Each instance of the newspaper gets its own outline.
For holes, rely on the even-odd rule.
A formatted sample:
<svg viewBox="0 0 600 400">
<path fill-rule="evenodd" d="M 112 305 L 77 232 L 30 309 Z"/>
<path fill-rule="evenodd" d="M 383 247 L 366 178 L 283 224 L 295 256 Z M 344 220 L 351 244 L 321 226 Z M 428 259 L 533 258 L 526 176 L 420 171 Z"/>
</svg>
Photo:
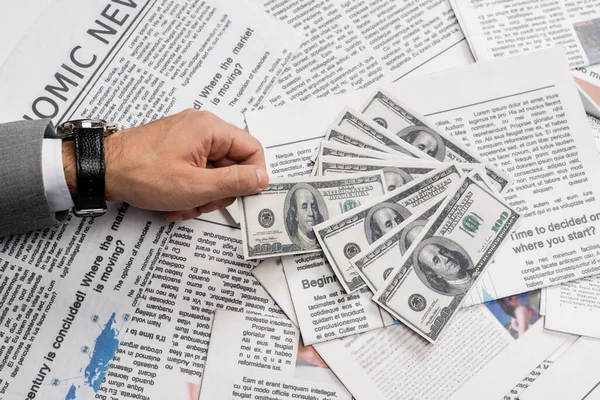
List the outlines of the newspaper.
<svg viewBox="0 0 600 400">
<path fill-rule="evenodd" d="M 299 323 L 295 313 L 290 291 L 288 285 L 282 285 L 281 283 L 286 281 L 286 276 L 283 269 L 283 264 L 281 258 L 271 258 L 265 260 L 252 270 L 252 274 L 276 303 L 284 314 L 298 327 Z"/>
<path fill-rule="evenodd" d="M 175 226 L 161 257 L 133 276 L 131 270 L 129 280 L 144 282 L 146 289 L 145 298 L 138 298 L 135 307 L 131 307 L 132 299 L 113 291 L 91 297 L 95 292 L 91 289 L 79 311 L 59 354 L 64 366 L 51 371 L 53 384 L 44 384 L 45 391 L 38 391 L 38 398 L 43 398 L 48 393 L 65 397 L 71 390 L 79 398 L 192 399 L 196 399 L 202 375 L 214 309 L 225 309 L 281 316 L 281 312 L 250 273 L 255 264 L 243 261 L 239 228 L 227 226 L 225 218 L 216 219 L 218 212 L 210 216 L 215 220 L 193 220 Z M 3 380 L 18 367 L 22 373 L 30 372 L 28 384 L 21 387 L 29 388 L 38 371 L 25 364 L 14 363 L 15 369 L 3 367 L 0 376 Z M 56 311 L 56 323 L 61 323 L 68 315 L 72 301 Z M 90 365 L 90 379 L 97 387 L 97 393 L 90 393 L 87 388 L 86 365 Z M 63 291 L 68 295 L 73 294 L 68 282 L 54 289 L 60 299 Z M 48 334 L 46 354 L 61 328 L 57 327 Z M 29 357 L 35 357 L 34 349 L 45 340 L 40 337 L 46 331 L 41 331 L 29 352 Z M 139 252 L 145 259 L 153 252 L 145 247 Z M 112 335 L 117 335 L 119 349 L 110 342 L 115 339 Z M 115 311 L 115 322 L 106 326 Z M 116 278 L 128 271 L 126 264 Z M 95 375 L 93 368 L 106 366 Z M 28 394 L 18 393 L 21 399 Z M 124 317 L 125 308 L 130 317 Z M 46 319 L 54 318 L 51 312 Z M 106 351 L 113 349 L 114 356 Z M 50 367 L 55 363 L 45 362 Z M 94 338 L 98 346 L 94 348 Z M 101 283 L 100 276 L 95 279 Z"/>
<path fill-rule="evenodd" d="M 560 46 L 564 49 L 575 77 L 586 112 L 600 118 L 600 52 L 600 1 L 592 0 L 583 2 L 577 1 L 566 2 L 562 1 L 544 0 L 529 4 L 507 1 L 494 0 L 483 3 L 477 0 L 450 0 L 465 36 L 476 59 L 480 60 L 517 54 L 553 46 Z"/>
<path fill-rule="evenodd" d="M 600 153 L 600 119 L 590 116 L 588 116 L 588 121 L 590 125 L 592 134 L 598 150 Z"/>
<path fill-rule="evenodd" d="M 206 218 L 183 222 L 174 227 L 173 232 L 154 271 L 150 274 L 145 300 L 137 306 L 111 365 L 107 378 L 96 393 L 97 398 L 117 399 L 167 400 L 197 400 L 203 374 L 215 310 L 225 310 L 283 317 L 282 312 L 250 273 L 257 263 L 244 261 L 241 249 L 241 237 L 239 228 L 231 224 L 219 212 L 209 214 Z"/>
<path fill-rule="evenodd" d="M 553 363 L 552 367 L 536 380 L 521 396 L 520 400 L 546 400 L 571 399 L 593 400 L 600 396 L 600 388 L 597 371 L 595 364 L 600 354 L 600 342 L 596 339 L 582 337 L 559 358 Z"/>
<path fill-rule="evenodd" d="M 358 108 L 365 99 L 358 99 L 352 103 L 339 102 L 331 95 L 346 93 L 352 97 L 357 89 L 366 87 L 376 82 L 396 80 L 411 76 L 416 76 L 472 63 L 473 58 L 448 1 L 427 0 L 416 3 L 408 9 L 402 0 L 391 0 L 383 6 L 369 3 L 362 6 L 348 2 L 325 2 L 313 0 L 298 2 L 291 0 L 251 0 L 264 6 L 267 12 L 306 33 L 306 40 L 272 91 L 269 104 L 278 106 L 289 103 L 289 107 L 302 109 L 302 101 L 315 97 L 321 98 L 324 109 L 332 110 L 333 115 L 316 114 L 313 118 L 303 118 L 302 124 L 289 125 L 285 120 L 277 121 L 283 124 L 277 128 L 271 123 L 253 133 L 264 145 L 268 173 L 273 176 L 290 176 L 309 175 L 312 170 L 311 156 L 337 112 L 341 111 L 344 104 Z"/>
<path fill-rule="evenodd" d="M 336 378 L 313 348 L 303 345 L 298 331 L 291 321 L 279 318 L 221 310 L 216 310 L 199 400 L 235 398 L 250 398 L 251 394 L 270 399 L 306 398 L 315 400 L 342 399 L 350 400 L 351 396 Z"/>
<path fill-rule="evenodd" d="M 315 253 L 296 256 L 282 257 L 283 269 L 292 300 L 293 306 L 304 343 L 309 344 L 318 343 L 392 325 L 394 321 L 390 315 L 371 300 L 373 295 L 367 288 L 351 294 L 346 293 L 322 253 Z"/>
<path fill-rule="evenodd" d="M 558 45 L 564 46 L 571 68 L 600 63 L 600 1 L 594 0 L 584 2 L 558 2 L 550 0 L 542 0 L 532 4 L 518 4 L 496 0 L 484 3 L 474 0 L 450 0 L 473 52 L 477 59 L 483 59 L 506 56 Z"/>
<path fill-rule="evenodd" d="M 328 142 L 323 141 L 319 148 L 318 158 L 324 157 L 351 158 L 383 160 L 406 160 L 406 155 L 387 153 L 376 150 L 371 150 L 340 143 Z"/>
<path fill-rule="evenodd" d="M 546 291 L 546 312 L 545 328 L 552 330 L 591 337 L 600 338 L 600 328 L 597 323 L 597 318 L 600 314 L 600 302 L 598 301 L 600 292 L 600 277 L 596 276 L 582 279 L 547 288 Z"/>
<path fill-rule="evenodd" d="M 544 302 L 545 328 L 563 332 L 600 338 L 600 330 L 595 322 L 600 315 L 600 304 L 597 300 L 600 295 L 600 277 L 596 276 L 574 281 L 551 287 L 545 289 Z M 598 151 L 600 152 L 600 120 L 588 115 L 588 119 Z M 596 261 L 591 258 L 590 262 L 595 265 Z"/>
<path fill-rule="evenodd" d="M 494 366 L 499 363 L 504 363 L 503 369 L 496 370 L 493 379 L 496 396 L 488 396 L 484 386 L 481 397 L 457 397 L 457 399 L 474 398 L 480 399 L 499 398 L 513 388 L 516 382 L 532 370 L 569 339 L 568 335 L 545 332 L 541 323 L 534 323 L 517 341 L 510 331 L 511 319 L 498 305 L 489 307 L 481 305 L 461 310 L 452 323 L 453 327 L 433 347 L 408 328 L 398 325 L 313 345 L 317 351 L 354 397 L 358 400 L 405 398 L 447 399 L 461 387 L 470 384 L 470 380 L 479 372 L 488 372 L 487 364 Z M 279 265 L 260 265 L 252 270 L 255 276 L 287 315 L 294 314 L 290 293 L 286 285 L 279 284 L 286 278 Z M 536 306 L 535 297 L 519 299 L 523 305 Z M 511 376 L 507 379 L 502 378 L 509 372 Z"/>
<path fill-rule="evenodd" d="M 139 125 L 186 108 L 215 110 L 231 108 L 235 122 L 243 121 L 240 113 L 260 106 L 301 41 L 301 35 L 243 0 L 229 0 L 225 2 L 162 1 L 143 1 L 103 2 L 67 0 L 55 3 L 45 11 L 2 67 L 0 89 L 3 93 L 11 92 L 12 96 L 2 98 L 2 119 L 19 118 L 51 118 L 55 123 L 77 117 L 102 118 L 127 127 Z M 66 19 L 72 23 L 57 27 L 56 21 Z M 44 45 L 51 39 L 53 46 Z M 26 75 L 27 84 L 22 84 Z"/>
<path fill-rule="evenodd" d="M 595 254 L 597 199 L 598 175 L 588 173 L 600 168 L 594 142 L 563 52 L 556 47 L 513 57 L 490 60 L 418 78 L 404 79 L 385 86 L 387 90 L 398 95 L 439 129 L 462 141 L 490 162 L 508 173 L 515 181 L 505 195 L 507 203 L 523 216 L 522 224 L 500 252 L 476 286 L 466 304 L 473 304 L 574 280 L 597 273 L 585 265 L 584 254 Z M 255 136 L 269 138 L 271 132 L 284 132 L 284 126 L 296 126 L 304 115 L 310 115 L 312 132 L 324 129 L 340 107 L 346 104 L 355 106 L 362 104 L 369 94 L 364 91 L 328 99 L 318 99 L 284 108 L 247 113 L 249 129 Z M 294 141 L 309 137 L 309 133 L 294 132 Z M 571 218 L 580 220 L 578 226 L 568 227 Z M 566 221 L 567 228 L 556 230 L 556 226 Z M 452 96 L 440 96 L 439 93 L 452 93 Z"/>
<path fill-rule="evenodd" d="M 384 4 L 309 0 L 299 2 L 291 0 L 253 0 L 256 4 L 261 4 L 268 13 L 305 33 L 306 39 L 275 87 L 268 103 L 279 106 L 286 103 L 335 94 L 366 87 L 382 80 L 400 79 L 407 75 L 433 71 L 471 62 L 470 52 L 448 1 L 427 0 L 418 2 L 408 8 L 403 0 L 393 0 Z"/>
<path fill-rule="evenodd" d="M 221 115 L 239 125 L 243 123 L 242 111 L 259 107 L 302 39 L 293 30 L 244 1 L 206 2 L 65 0 L 51 4 L 0 69 L 0 92 L 12 94 L 0 97 L 2 121 L 47 117 L 58 123 L 67 119 L 84 117 L 103 118 L 126 127 L 140 124 L 188 108 L 222 109 Z M 161 251 L 173 229 L 161 215 L 135 209 L 126 204 L 112 204 L 103 218 L 79 219 L 70 215 L 66 224 L 59 227 L 0 238 L 2 317 L 0 333 L 7 342 L 1 353 L 0 395 L 36 398 L 94 398 L 104 380 L 113 381 L 108 369 L 136 309 L 141 306 L 143 293 L 158 264 Z M 150 370 L 123 380 L 114 390 L 125 390 L 126 385 L 142 387 L 154 372 Z M 153 312 L 150 324 L 160 326 L 159 313 Z M 176 253 L 161 263 L 177 262 Z M 141 389 L 127 389 L 137 397 Z M 164 334 L 157 332 L 154 341 Z"/>
<path fill-rule="evenodd" d="M 98 219 L 78 219 L 70 214 L 65 225 L 20 235 L 11 235 L 0 238 L 0 288 L 1 320 L 0 335 L 4 343 L 0 348 L 0 397 L 15 396 L 22 398 L 64 398 L 69 393 L 75 393 L 82 398 L 92 398 L 106 376 L 110 360 L 116 354 L 118 342 L 124 338 L 125 328 L 133 317 L 135 309 L 142 301 L 143 292 L 172 228 L 158 215 L 140 211 L 124 205 L 111 205 L 107 214 Z"/>
<path fill-rule="evenodd" d="M 578 340 L 579 336 L 567 336 L 563 343 L 550 354 L 542 361 L 527 373 L 525 369 L 516 365 L 514 358 L 497 358 L 484 367 L 481 371 L 476 374 L 452 396 L 452 400 L 488 398 L 492 399 L 513 400 L 519 400 L 529 387 L 533 384 L 549 370 L 551 366 L 559 360 Z M 515 386 L 509 391 L 506 389 L 512 385 Z M 528 353 L 529 349 L 522 349 Z M 537 353 L 537 348 L 533 348 Z"/>
<path fill-rule="evenodd" d="M 106 399 L 185 400 L 197 400 L 204 372 L 215 309 L 283 317 L 283 313 L 252 275 L 252 269 L 258 263 L 244 261 L 241 246 L 241 235 L 239 227 L 230 224 L 218 213 L 210 213 L 206 218 L 181 223 L 175 229 L 148 286 L 147 300 L 138 307 L 115 358 L 112 360 L 108 378 L 96 395 Z M 279 258 L 264 260 L 260 267 L 276 268 Z M 302 348 L 305 355 L 313 353 L 308 345 Z M 331 376 L 330 372 L 319 371 L 318 376 Z M 141 383 L 139 379 L 150 379 Z"/>
</svg>

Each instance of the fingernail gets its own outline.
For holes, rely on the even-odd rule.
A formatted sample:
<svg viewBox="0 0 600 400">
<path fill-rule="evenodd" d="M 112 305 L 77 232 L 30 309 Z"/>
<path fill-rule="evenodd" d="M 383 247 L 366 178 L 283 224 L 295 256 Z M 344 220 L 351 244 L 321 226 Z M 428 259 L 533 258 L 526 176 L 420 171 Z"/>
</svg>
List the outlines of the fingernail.
<svg viewBox="0 0 600 400">
<path fill-rule="evenodd" d="M 169 217 L 165 218 L 168 222 L 179 222 L 183 221 L 183 217 L 181 216 L 177 216 L 173 217 Z"/>
<path fill-rule="evenodd" d="M 256 171 L 258 178 L 259 184 L 259 188 L 262 189 L 266 186 L 268 179 L 265 171 L 261 169 L 256 169 Z"/>
</svg>

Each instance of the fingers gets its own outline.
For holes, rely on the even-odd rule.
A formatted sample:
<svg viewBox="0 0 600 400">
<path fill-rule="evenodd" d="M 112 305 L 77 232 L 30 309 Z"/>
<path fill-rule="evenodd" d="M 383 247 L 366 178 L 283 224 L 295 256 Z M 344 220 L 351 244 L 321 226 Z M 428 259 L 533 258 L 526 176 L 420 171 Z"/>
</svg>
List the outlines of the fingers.
<svg viewBox="0 0 600 400">
<path fill-rule="evenodd" d="M 225 122 L 209 112 L 193 111 L 189 110 L 176 115 L 174 122 L 178 132 L 187 132 L 188 141 L 180 141 L 181 145 L 178 149 L 184 156 L 186 162 L 179 165 L 176 170 L 171 171 L 171 181 L 176 193 L 177 204 L 173 208 L 165 207 L 165 209 L 180 208 L 184 210 L 166 213 L 165 217 L 171 221 L 195 218 L 200 214 L 214 211 L 230 205 L 236 197 L 260 192 L 267 186 L 269 178 L 267 174 L 263 148 L 259 141 L 246 132 Z M 173 169 L 171 164 L 167 169 Z"/>
<path fill-rule="evenodd" d="M 258 193 L 268 185 L 269 178 L 264 170 L 252 165 L 235 164 L 225 167 L 208 169 L 191 167 L 177 180 L 180 182 L 178 199 L 191 208 L 186 210 L 170 212 L 164 216 L 170 221 L 180 221 L 195 218 L 200 214 L 214 211 L 228 206 L 233 203 L 236 197 Z"/>
<path fill-rule="evenodd" d="M 248 133 L 220 119 L 213 114 L 207 113 L 202 113 L 202 118 L 206 119 L 201 129 L 210 131 L 210 136 L 211 142 L 208 157 L 209 161 L 217 161 L 226 158 L 235 162 L 246 165 L 254 165 L 266 169 L 264 157 L 264 151 L 259 141 Z"/>
<path fill-rule="evenodd" d="M 200 203 L 206 203 L 221 199 L 229 198 L 258 193 L 267 186 L 269 179 L 264 169 L 251 165 L 234 164 L 226 167 L 210 169 L 198 169 L 196 174 L 197 176 L 198 200 L 205 199 Z"/>
</svg>

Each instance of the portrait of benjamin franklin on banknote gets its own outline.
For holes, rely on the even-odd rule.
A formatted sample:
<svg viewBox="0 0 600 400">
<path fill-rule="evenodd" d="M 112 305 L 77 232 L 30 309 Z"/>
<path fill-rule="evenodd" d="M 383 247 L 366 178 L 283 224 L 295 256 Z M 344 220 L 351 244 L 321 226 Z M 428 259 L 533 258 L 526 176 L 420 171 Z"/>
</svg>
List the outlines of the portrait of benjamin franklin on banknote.
<svg viewBox="0 0 600 400">
<path fill-rule="evenodd" d="M 285 198 L 284 210 L 286 230 L 292 242 L 302 250 L 311 250 L 319 247 L 315 234 L 312 227 L 321 223 L 328 218 L 327 209 L 324 200 L 319 191 L 309 184 L 303 183 L 298 183 L 290 189 Z"/>
<path fill-rule="evenodd" d="M 400 168 L 387 167 L 383 169 L 384 179 L 386 184 L 386 188 L 388 192 L 396 189 L 400 187 L 413 180 L 412 176 Z"/>
<path fill-rule="evenodd" d="M 420 220 L 416 220 L 407 225 L 402 231 L 400 237 L 399 243 L 400 249 L 401 254 L 404 255 L 409 248 L 420 233 L 425 225 L 427 224 L 427 220 L 422 219 Z"/>
<path fill-rule="evenodd" d="M 433 130 L 425 126 L 411 126 L 401 130 L 397 135 L 398 137 L 432 157 L 440 161 L 444 161 L 446 156 L 446 148 L 441 137 Z"/>
<path fill-rule="evenodd" d="M 365 219 L 364 223 L 365 233 L 369 244 L 373 243 L 383 236 L 392 229 L 400 224 L 411 215 L 410 211 L 398 204 L 394 203 L 381 203 L 370 209 Z"/>
<path fill-rule="evenodd" d="M 455 242 L 447 238 L 438 236 L 434 236 L 424 240 L 417 245 L 413 254 L 413 266 L 417 275 L 424 284 L 432 290 L 438 293 L 450 296 L 458 295 L 465 292 L 472 286 L 474 279 L 472 275 L 474 271 L 474 265 L 466 250 Z"/>
</svg>

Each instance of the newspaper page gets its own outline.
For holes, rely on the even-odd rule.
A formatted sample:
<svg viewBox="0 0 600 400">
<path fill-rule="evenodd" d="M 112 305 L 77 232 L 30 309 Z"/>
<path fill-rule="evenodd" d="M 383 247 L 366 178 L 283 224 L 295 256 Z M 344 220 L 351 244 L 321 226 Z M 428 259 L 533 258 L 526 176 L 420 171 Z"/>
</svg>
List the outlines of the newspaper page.
<svg viewBox="0 0 600 400">
<path fill-rule="evenodd" d="M 600 277 L 595 276 L 547 288 L 546 291 L 546 313 L 545 328 L 553 330 L 591 337 L 600 338 L 600 328 L 597 322 L 600 315 Z"/>
<path fill-rule="evenodd" d="M 94 1 L 63 0 L 48 7 L 0 70 L 0 92 L 12 94 L 1 99 L 1 120 L 29 118 L 50 118 L 56 123 L 73 118 L 102 118 L 126 127 L 138 125 L 189 108 L 216 110 L 230 110 L 235 122 L 242 120 L 242 113 L 260 106 L 302 40 L 301 35 L 290 27 L 265 14 L 257 7 L 243 0 L 209 1 L 198 2 L 190 0 Z M 56 23 L 69 19 L 69 24 Z"/>
<path fill-rule="evenodd" d="M 300 398 L 317 400 L 340 399 L 351 399 L 350 395 L 312 347 L 305 347 L 302 343 L 299 332 L 292 322 L 285 319 L 221 310 L 217 310 L 215 314 L 209 349 L 207 356 L 205 372 L 199 399 L 204 400 L 235 398 L 250 398 L 279 399 Z"/>
<path fill-rule="evenodd" d="M 281 258 L 271 258 L 265 260 L 259 265 L 252 270 L 252 274 L 258 281 L 276 303 L 285 315 L 298 327 L 299 323 L 295 312 L 290 290 L 287 285 L 283 285 L 282 282 L 286 282 L 286 276 L 283 269 L 283 264 Z"/>
<path fill-rule="evenodd" d="M 345 104 L 358 109 L 364 101 L 364 97 L 350 103 L 337 103 L 332 94 L 350 93 L 350 98 L 356 94 L 352 91 L 376 82 L 396 80 L 409 76 L 416 76 L 472 63 L 473 58 L 462 33 L 455 30 L 457 23 L 448 1 L 420 1 L 405 9 L 405 1 L 394 0 L 383 3 L 365 3 L 361 1 L 335 1 L 252 0 L 264 7 L 269 13 L 305 33 L 305 41 L 274 88 L 268 101 L 269 105 L 295 104 L 301 108 L 304 100 L 316 97 L 322 98 L 324 107 L 333 107 L 332 115 L 317 115 L 313 118 L 303 119 L 302 124 L 288 124 L 282 120 L 283 129 L 254 129 L 250 132 L 259 139 L 265 148 L 268 173 L 273 176 L 290 176 L 309 175 L 312 170 L 309 160 L 329 126 Z M 410 48 L 418 48 L 415 52 L 403 51 Z M 391 54 L 384 60 L 385 54 Z"/>
<path fill-rule="evenodd" d="M 283 317 L 282 312 L 250 273 L 257 263 L 244 261 L 241 249 L 241 240 L 239 228 L 228 223 L 217 211 L 199 219 L 184 222 L 176 225 L 153 272 L 150 276 L 144 301 L 137 306 L 115 356 L 110 362 L 111 367 L 104 382 L 99 388 L 96 398 L 110 399 L 179 400 L 197 400 L 203 374 L 215 310 L 226 310 Z"/>
<path fill-rule="evenodd" d="M 514 361 L 512 358 L 496 358 L 474 376 L 454 394 L 452 398 L 457 400 L 486 398 L 508 400 L 519 400 L 524 392 L 538 379 L 567 351 L 579 340 L 579 336 L 569 335 L 561 345 L 539 364 L 523 377 L 523 375 L 516 375 L 523 372 L 523 368 L 515 368 Z M 510 385 L 515 385 L 510 391 L 506 392 L 506 388 Z M 528 351 L 528 349 L 523 349 L 523 351 Z"/>
<path fill-rule="evenodd" d="M 199 88 L 210 85 L 211 100 L 221 106 L 229 105 L 231 113 L 240 116 L 243 110 L 258 107 L 299 42 L 296 32 L 243 1 L 210 4 L 187 1 L 107 1 L 103 2 L 67 0 L 55 3 L 45 11 L 0 70 L 0 92 L 12 95 L 0 97 L 2 121 L 49 117 L 56 123 L 72 118 L 87 117 L 104 118 L 124 126 L 137 125 L 182 109 L 194 107 L 203 92 Z M 142 295 L 172 227 L 160 215 L 134 209 L 125 204 L 113 204 L 103 218 L 81 220 L 70 216 L 66 224 L 59 227 L 1 239 L 2 321 L 1 335 L 7 343 L 2 350 L 3 366 L 0 373 L 0 394 L 27 397 L 87 398 L 97 392 Z M 70 24 L 56 23 L 67 18 Z M 202 76 L 196 73 L 202 65 Z"/>
<path fill-rule="evenodd" d="M 448 399 L 475 374 L 491 361 L 511 357 L 520 372 L 520 376 L 524 376 L 564 342 L 564 337 L 544 332 L 541 325 L 532 327 L 530 334 L 518 340 L 511 339 L 503 329 L 481 305 L 462 310 L 457 316 L 453 327 L 441 341 L 432 346 L 419 339 L 407 328 L 401 325 L 365 333 L 340 340 L 314 345 L 318 352 L 357 400 L 377 398 L 385 399 L 408 398 Z M 508 392 L 515 381 L 504 382 L 504 393 Z M 456 399 L 476 398 L 481 399 L 490 399 L 495 397 L 485 395 L 478 397 L 456 397 Z"/>
<path fill-rule="evenodd" d="M 597 369 L 597 361 L 600 354 L 600 340 L 582 337 L 572 346 L 541 376 L 521 395 L 520 400 L 557 400 L 561 399 L 594 400 L 600 398 L 600 387 Z"/>
<path fill-rule="evenodd" d="M 532 370 L 565 342 L 568 335 L 544 332 L 540 320 L 531 319 L 522 335 L 515 335 L 511 330 L 512 315 L 506 313 L 499 303 L 490 303 L 461 310 L 451 324 L 453 328 L 433 347 L 405 326 L 397 325 L 336 340 L 315 344 L 314 347 L 357 400 L 408 398 L 447 399 L 489 363 L 497 360 L 511 360 L 514 375 L 508 379 L 502 379 L 499 387 L 504 389 L 497 398 L 512 389 L 516 382 Z M 294 312 L 290 293 L 286 285 L 280 285 L 285 276 L 282 268 L 277 265 L 261 265 L 252 272 L 288 316 Z M 538 295 L 534 293 L 530 295 L 523 295 L 511 301 L 513 306 L 536 308 L 539 301 Z M 495 398 L 483 396 L 474 398 Z"/>
<path fill-rule="evenodd" d="M 565 49 L 571 68 L 600 63 L 600 0 L 566 2 L 549 0 L 542 0 L 534 2 L 526 2 L 466 0 L 450 0 L 477 60 L 519 54 L 529 51 L 560 45 Z"/>
<path fill-rule="evenodd" d="M 600 118 L 600 33 L 600 0 L 580 1 L 565 1 L 543 0 L 533 2 L 464 0 L 450 0 L 458 20 L 476 59 L 480 60 L 517 54 L 553 46 L 561 46 L 566 53 L 580 91 L 580 95 L 587 113 Z"/>
<path fill-rule="evenodd" d="M 111 370 L 95 397 L 104 399 L 187 400 L 197 400 L 204 371 L 215 310 L 223 310 L 283 317 L 283 313 L 252 275 L 252 269 L 258 263 L 243 261 L 240 230 L 216 212 L 199 219 L 182 223 L 175 227 L 149 284 L 145 302 L 138 307 L 123 341 L 116 355 L 111 362 Z M 302 353 L 308 356 L 315 353 L 310 346 L 302 346 Z M 262 266 L 276 266 L 277 259 L 263 261 Z M 324 372 L 322 367 L 316 376 L 331 376 L 330 371 Z"/>
<path fill-rule="evenodd" d="M 596 144 L 596 146 L 599 152 L 600 152 L 600 119 L 590 116 L 588 116 L 588 121 L 590 125 L 593 137 Z"/>
<path fill-rule="evenodd" d="M 305 41 L 284 72 L 269 99 L 268 104 L 279 106 L 294 101 L 303 101 L 309 98 L 325 96 L 366 87 L 382 80 L 400 79 L 420 68 L 431 71 L 431 64 L 440 61 L 447 68 L 469 62 L 470 52 L 448 1 L 429 0 L 417 2 L 408 7 L 404 0 L 394 0 L 385 2 L 335 1 L 251 0 L 263 7 L 267 12 L 305 34 Z"/>
<path fill-rule="evenodd" d="M 136 308 L 141 303 L 144 289 L 172 228 L 160 215 L 131 208 L 126 204 L 113 204 L 102 218 L 79 219 L 70 214 L 66 224 L 53 228 L 0 238 L 0 339 L 0 398 L 63 398 L 77 394 L 78 398 L 92 398 L 106 375 L 110 360 L 115 353 Z"/>
<path fill-rule="evenodd" d="M 596 301 L 600 295 L 600 279 L 597 277 L 591 277 L 551 287 L 546 289 L 545 299 L 550 311 L 549 315 L 545 320 L 545 328 L 558 331 L 593 337 L 600 337 L 600 331 L 594 322 L 600 312 L 600 304 Z M 592 129 L 594 139 L 600 151 L 600 120 L 588 115 L 588 120 Z"/>
<path fill-rule="evenodd" d="M 300 331 L 305 344 L 313 344 L 360 333 L 390 325 L 394 323 L 393 318 L 384 310 L 371 300 L 373 293 L 366 288 L 350 294 L 346 293 L 322 252 L 295 256 L 282 257 L 283 269 Z"/>
<path fill-rule="evenodd" d="M 385 87 L 422 114 L 439 129 L 461 140 L 489 161 L 513 177 L 513 187 L 505 195 L 508 204 L 524 216 L 522 225 L 516 230 L 472 291 L 468 305 L 545 287 L 595 274 L 591 260 L 596 258 L 597 193 L 598 177 L 588 172 L 598 170 L 600 162 L 585 114 L 563 52 L 557 47 L 513 57 L 490 60 L 421 77 L 401 80 Z M 249 113 L 247 117 L 251 133 L 257 136 L 283 130 L 283 120 L 291 127 L 310 116 L 312 132 L 320 130 L 315 121 L 320 121 L 322 130 L 327 126 L 325 114 L 332 117 L 343 104 L 364 102 L 369 93 L 360 92 L 326 100 L 319 99 L 298 105 Z M 452 96 L 440 96 L 439 93 L 452 93 Z M 303 137 L 298 134 L 296 141 Z"/>
</svg>

